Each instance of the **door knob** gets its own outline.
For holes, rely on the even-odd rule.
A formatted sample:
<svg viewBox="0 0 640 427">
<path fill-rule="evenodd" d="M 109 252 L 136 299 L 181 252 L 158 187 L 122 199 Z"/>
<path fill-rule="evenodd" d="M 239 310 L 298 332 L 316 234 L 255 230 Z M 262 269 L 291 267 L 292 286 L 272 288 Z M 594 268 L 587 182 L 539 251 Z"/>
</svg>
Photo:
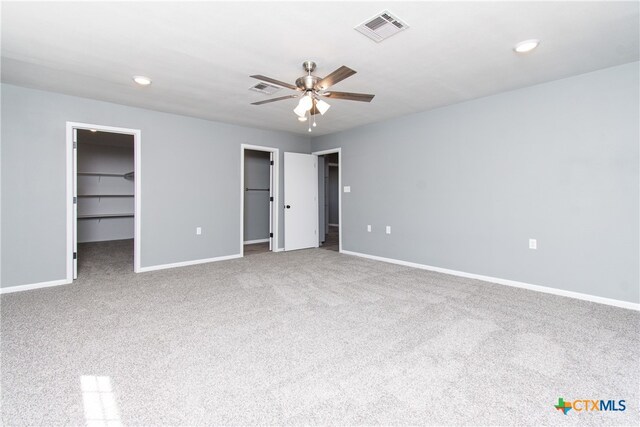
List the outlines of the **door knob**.
<svg viewBox="0 0 640 427">
<path fill-rule="evenodd" d="M 285 209 L 289 209 L 292 207 L 289 205 L 284 206 L 287 208 Z"/>
</svg>

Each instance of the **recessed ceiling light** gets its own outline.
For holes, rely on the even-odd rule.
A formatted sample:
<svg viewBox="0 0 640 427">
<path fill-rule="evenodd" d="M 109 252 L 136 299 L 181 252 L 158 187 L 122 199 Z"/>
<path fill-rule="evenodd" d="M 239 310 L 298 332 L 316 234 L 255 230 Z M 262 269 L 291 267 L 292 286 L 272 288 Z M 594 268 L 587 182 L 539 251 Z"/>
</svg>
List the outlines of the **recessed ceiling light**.
<svg viewBox="0 0 640 427">
<path fill-rule="evenodd" d="M 514 48 L 514 51 L 518 53 L 526 53 L 531 51 L 537 47 L 539 46 L 540 40 L 535 39 L 532 39 L 528 40 L 522 41 L 516 44 Z"/>
<path fill-rule="evenodd" d="M 145 76 L 134 76 L 133 79 L 137 84 L 143 86 L 147 86 L 151 84 L 152 82 L 153 81 L 149 78 Z"/>
<path fill-rule="evenodd" d="M 98 131 L 95 129 L 90 129 L 90 132 L 95 133 Z"/>
</svg>

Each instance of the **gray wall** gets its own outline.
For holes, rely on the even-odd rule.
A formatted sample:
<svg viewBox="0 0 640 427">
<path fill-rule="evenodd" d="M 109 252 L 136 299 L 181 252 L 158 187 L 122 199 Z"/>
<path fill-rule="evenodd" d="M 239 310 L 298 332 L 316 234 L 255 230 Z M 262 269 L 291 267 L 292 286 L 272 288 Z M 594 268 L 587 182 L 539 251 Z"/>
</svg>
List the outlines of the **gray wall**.
<svg viewBox="0 0 640 427">
<path fill-rule="evenodd" d="M 269 210 L 270 206 L 269 195 L 269 191 L 245 191 L 244 196 L 244 241 L 267 239 L 269 238 Z M 266 152 L 251 150 L 245 150 L 244 187 L 252 189 L 268 189 L 270 185 L 270 153 Z"/>
<path fill-rule="evenodd" d="M 639 299 L 639 63 L 632 63 L 370 125 L 311 140 L 313 152 L 342 146 L 343 185 L 351 186 L 351 193 L 343 193 L 343 248 L 347 250 L 638 303 Z M 528 250 L 528 238 L 538 238 L 538 250 Z M 390 235 L 383 234 L 385 224 L 393 227 Z M 366 225 L 373 224 L 373 233 L 367 233 Z"/>
<path fill-rule="evenodd" d="M 123 177 L 83 175 L 79 173 L 77 177 L 78 211 L 78 216 L 87 215 L 133 213 L 135 204 L 133 197 L 80 197 L 84 195 L 106 194 L 111 195 L 134 195 L 134 181 Z M 83 143 L 82 133 L 78 131 L 77 166 L 78 172 L 83 172 L 113 174 L 124 174 L 134 170 L 133 136 L 130 137 L 129 147 Z M 79 218 L 77 223 L 78 243 L 88 242 L 130 239 L 134 238 L 134 217 L 121 217 L 119 218 Z"/>
<path fill-rule="evenodd" d="M 197 119 L 3 84 L 1 117 L 2 229 L 2 270 L 1 287 L 64 279 L 66 274 L 66 187 L 65 122 L 72 121 L 139 129 L 142 135 L 142 166 L 137 178 L 142 180 L 142 222 L 141 263 L 143 267 L 237 254 L 240 250 L 240 186 L 241 144 L 245 143 L 280 148 L 280 177 L 283 176 L 283 151 L 309 153 L 310 145 L 308 138 L 288 133 L 255 129 Z M 195 230 L 197 226 L 203 227 L 203 234 L 197 237 Z M 283 214 L 281 206 L 279 229 L 283 230 Z M 280 233 L 279 247 L 283 247 L 283 233 Z M 282 179 L 279 191 L 283 193 Z"/>
</svg>

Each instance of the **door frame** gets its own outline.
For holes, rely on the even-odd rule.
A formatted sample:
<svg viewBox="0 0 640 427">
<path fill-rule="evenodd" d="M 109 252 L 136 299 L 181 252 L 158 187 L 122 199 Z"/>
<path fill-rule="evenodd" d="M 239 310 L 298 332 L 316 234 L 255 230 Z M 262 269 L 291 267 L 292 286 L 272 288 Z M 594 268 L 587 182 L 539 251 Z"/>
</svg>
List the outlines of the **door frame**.
<svg viewBox="0 0 640 427">
<path fill-rule="evenodd" d="M 66 121 L 66 171 L 67 177 L 66 184 L 67 236 L 67 272 L 66 277 L 67 283 L 73 283 L 73 252 L 77 237 L 74 231 L 77 220 L 73 201 L 77 170 L 76 169 L 74 151 L 74 129 L 96 130 L 106 132 L 132 135 L 134 139 L 133 145 L 134 151 L 134 199 L 135 203 L 134 210 L 134 273 L 140 272 L 141 256 L 141 178 L 142 174 L 141 161 L 142 156 L 141 149 L 141 130 L 86 123 Z"/>
<path fill-rule="evenodd" d="M 241 144 L 240 151 L 240 234 L 239 238 L 240 242 L 240 248 L 239 252 L 241 257 L 244 257 L 244 199 L 245 193 L 244 180 L 245 158 L 245 150 L 250 150 L 273 153 L 272 154 L 274 164 L 273 164 L 271 180 L 273 184 L 271 190 L 274 199 L 271 203 L 271 222 L 270 226 L 273 231 L 272 245 L 271 252 L 278 252 L 282 250 L 279 246 L 279 189 L 280 185 L 279 176 L 279 148 L 247 144 Z"/>
<path fill-rule="evenodd" d="M 339 216 L 339 253 L 343 253 L 343 229 L 342 206 L 342 197 L 343 193 L 342 180 L 342 168 L 341 147 L 324 150 L 312 152 L 311 154 L 318 156 L 329 154 L 338 153 L 338 160 L 339 190 L 338 204 Z"/>
</svg>

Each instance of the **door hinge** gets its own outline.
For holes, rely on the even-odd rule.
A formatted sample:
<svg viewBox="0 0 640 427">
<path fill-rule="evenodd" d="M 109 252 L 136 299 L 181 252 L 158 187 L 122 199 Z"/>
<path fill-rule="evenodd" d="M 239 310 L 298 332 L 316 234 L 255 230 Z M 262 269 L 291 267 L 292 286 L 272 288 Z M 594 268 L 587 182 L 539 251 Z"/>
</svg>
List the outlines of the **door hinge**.
<svg viewBox="0 0 640 427">
<path fill-rule="evenodd" d="M 73 258 L 74 260 L 77 259 L 77 252 L 74 252 L 73 254 Z"/>
<path fill-rule="evenodd" d="M 273 238 L 274 237 L 272 232 L 271 234 L 270 232 L 270 238 Z"/>
<path fill-rule="evenodd" d="M 274 165 L 274 161 L 272 159 L 270 162 L 270 165 Z"/>
<path fill-rule="evenodd" d="M 74 196 L 73 199 L 73 203 L 76 204 L 77 204 L 77 197 Z"/>
<path fill-rule="evenodd" d="M 269 201 L 270 200 L 272 203 L 274 201 L 274 197 L 270 197 Z"/>
<path fill-rule="evenodd" d="M 74 141 L 73 144 L 73 148 L 76 149 L 77 149 L 77 141 Z"/>
</svg>

